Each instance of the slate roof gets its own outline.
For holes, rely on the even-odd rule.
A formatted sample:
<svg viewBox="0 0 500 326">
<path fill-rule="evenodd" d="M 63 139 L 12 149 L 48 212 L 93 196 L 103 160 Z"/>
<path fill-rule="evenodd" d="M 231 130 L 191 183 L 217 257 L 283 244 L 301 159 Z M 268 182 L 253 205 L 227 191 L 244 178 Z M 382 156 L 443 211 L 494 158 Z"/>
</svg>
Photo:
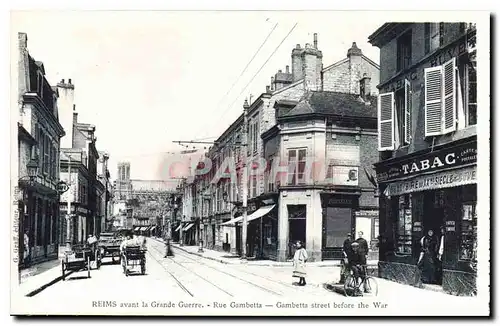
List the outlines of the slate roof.
<svg viewBox="0 0 500 326">
<path fill-rule="evenodd" d="M 288 117 L 298 115 L 314 113 L 328 115 L 337 115 L 349 117 L 370 118 L 377 118 L 377 97 L 371 95 L 368 99 L 369 105 L 361 99 L 359 95 L 346 93 L 323 91 L 314 91 L 305 96 L 295 107 L 283 116 Z"/>
</svg>

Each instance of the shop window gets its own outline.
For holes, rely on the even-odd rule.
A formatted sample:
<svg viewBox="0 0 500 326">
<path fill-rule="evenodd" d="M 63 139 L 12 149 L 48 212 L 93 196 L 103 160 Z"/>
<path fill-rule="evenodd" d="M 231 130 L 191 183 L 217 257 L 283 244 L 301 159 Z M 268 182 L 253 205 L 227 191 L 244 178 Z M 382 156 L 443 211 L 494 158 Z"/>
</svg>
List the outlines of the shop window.
<svg viewBox="0 0 500 326">
<path fill-rule="evenodd" d="M 462 219 L 461 223 L 460 246 L 460 260 L 463 260 L 472 262 L 476 262 L 477 258 L 477 223 L 476 202 L 469 202 L 462 205 Z"/>
<path fill-rule="evenodd" d="M 411 195 L 403 195 L 399 197 L 398 209 L 397 238 L 397 253 L 401 254 L 410 255 L 412 252 L 412 225 L 411 202 Z"/>
<path fill-rule="evenodd" d="M 44 202 L 39 199 L 38 198 L 36 202 L 37 204 L 37 211 L 36 238 L 36 245 L 41 247 L 42 243 L 42 234 L 43 228 L 42 230 L 43 214 L 43 203 Z"/>
<path fill-rule="evenodd" d="M 342 247 L 344 241 L 346 237 L 346 234 L 352 232 L 352 212 L 351 208 L 335 207 L 327 207 L 324 227 L 325 237 L 324 248 Z"/>
<path fill-rule="evenodd" d="M 412 31 L 410 30 L 398 38 L 397 43 L 397 70 L 400 71 L 409 68 L 411 65 L 411 59 L 412 53 L 411 49 L 412 41 Z"/>
</svg>

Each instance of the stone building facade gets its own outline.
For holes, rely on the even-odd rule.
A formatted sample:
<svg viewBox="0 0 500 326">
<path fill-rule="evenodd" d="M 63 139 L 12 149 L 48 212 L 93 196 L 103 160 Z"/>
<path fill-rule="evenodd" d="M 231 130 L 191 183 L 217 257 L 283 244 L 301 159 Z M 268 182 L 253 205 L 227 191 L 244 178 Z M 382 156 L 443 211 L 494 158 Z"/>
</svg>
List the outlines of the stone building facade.
<svg viewBox="0 0 500 326">
<path fill-rule="evenodd" d="M 265 256 L 272 259 L 277 259 L 277 232 L 278 206 L 270 209 L 268 203 L 277 200 L 278 185 L 266 181 L 266 171 L 274 156 L 265 154 L 265 146 L 262 135 L 278 125 L 276 105 L 289 103 L 294 106 L 313 92 L 336 92 L 350 94 L 358 98 L 361 91 L 368 96 L 376 95 L 379 91 L 370 85 L 379 81 L 378 65 L 362 54 L 361 50 L 355 44 L 348 50 L 346 58 L 323 68 L 323 55 L 319 48 L 316 33 L 312 44 L 298 45 L 291 52 L 291 66 L 286 66 L 285 71 L 279 70 L 271 79 L 271 83 L 262 94 L 253 101 L 244 104 L 244 112 L 215 142 L 206 156 L 213 162 L 211 180 L 215 177 L 217 181 L 207 186 L 210 192 L 211 211 L 209 215 L 214 216 L 211 229 L 208 234 L 214 233 L 214 238 L 207 240 L 217 248 L 223 247 L 227 251 L 241 251 L 241 209 L 243 192 L 241 179 L 242 173 L 242 143 L 246 144 L 246 152 L 248 172 L 248 214 L 256 218 L 248 226 L 248 236 L 247 251 L 250 256 Z M 231 167 L 223 163 L 228 156 L 233 158 L 236 177 L 236 186 L 230 185 L 228 177 L 222 178 L 217 174 L 220 169 L 224 171 Z M 267 227 L 256 217 L 265 212 L 276 225 Z M 366 206 L 373 208 L 378 204 L 373 200 L 367 200 Z M 375 155 L 370 154 L 369 157 L 376 161 Z M 219 222 L 222 228 L 218 227 Z M 268 236 L 264 237 L 265 232 Z"/>
<path fill-rule="evenodd" d="M 19 158 L 18 162 L 19 194 L 18 202 L 19 226 L 19 255 L 20 267 L 58 257 L 58 237 L 59 201 L 57 187 L 59 180 L 59 161 L 60 139 L 64 136 L 65 132 L 59 121 L 59 112 L 57 103 L 58 91 L 50 85 L 45 76 L 45 68 L 42 62 L 36 61 L 29 53 L 27 47 L 27 35 L 23 33 L 18 33 L 17 97 L 19 106 L 18 117 L 18 144 Z M 27 166 L 30 162 L 38 165 L 35 176 L 29 178 Z"/>
<path fill-rule="evenodd" d="M 380 159 L 376 166 L 380 195 L 380 229 L 381 237 L 379 272 L 382 277 L 417 286 L 428 284 L 440 285 L 447 292 L 462 295 L 472 295 L 476 294 L 477 196 L 476 164 L 477 142 L 477 111 L 476 31 L 474 24 L 462 23 L 386 23 L 374 32 L 369 39 L 372 44 L 380 48 L 381 67 L 379 89 L 379 143 Z M 419 264 L 420 254 L 426 247 L 428 242 L 437 243 L 436 256 Z"/>
</svg>

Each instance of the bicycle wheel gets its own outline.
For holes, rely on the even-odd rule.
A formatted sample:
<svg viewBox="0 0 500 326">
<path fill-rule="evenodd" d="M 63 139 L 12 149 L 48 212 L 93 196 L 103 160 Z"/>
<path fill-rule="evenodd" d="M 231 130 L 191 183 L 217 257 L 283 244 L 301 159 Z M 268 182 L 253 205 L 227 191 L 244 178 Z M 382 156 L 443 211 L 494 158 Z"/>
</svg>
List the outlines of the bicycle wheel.
<svg viewBox="0 0 500 326">
<path fill-rule="evenodd" d="M 357 290 L 356 282 L 355 278 L 351 275 L 347 275 L 344 284 L 344 292 L 345 296 L 352 297 L 356 295 L 356 288 Z"/>
<path fill-rule="evenodd" d="M 375 278 L 371 277 L 367 277 L 364 282 L 363 287 L 364 285 L 364 289 L 362 288 L 361 290 L 365 290 L 364 292 L 364 296 L 370 297 L 373 296 L 373 297 L 378 295 L 378 284 Z"/>
</svg>

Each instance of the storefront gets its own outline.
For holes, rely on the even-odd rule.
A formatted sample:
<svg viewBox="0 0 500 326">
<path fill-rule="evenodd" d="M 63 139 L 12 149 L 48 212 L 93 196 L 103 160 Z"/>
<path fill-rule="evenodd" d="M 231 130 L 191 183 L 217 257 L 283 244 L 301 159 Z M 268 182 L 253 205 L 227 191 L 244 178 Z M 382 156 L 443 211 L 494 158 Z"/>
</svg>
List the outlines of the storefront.
<svg viewBox="0 0 500 326">
<path fill-rule="evenodd" d="M 355 213 L 358 209 L 360 192 L 355 192 L 349 193 L 345 192 L 344 194 L 332 193 L 321 193 L 322 217 L 322 260 L 337 259 L 341 259 L 343 255 L 342 251 L 343 243 L 346 238 L 348 233 L 354 233 L 356 226 L 356 217 Z"/>
<path fill-rule="evenodd" d="M 264 198 L 258 198 L 248 203 L 247 210 L 247 256 L 259 259 L 277 259 L 277 240 L 278 236 L 277 215 L 277 195 L 273 196 L 267 196 Z M 230 238 L 229 234 L 233 234 L 235 241 L 232 241 L 230 251 L 241 255 L 242 235 L 242 227 L 243 221 L 242 208 L 240 206 L 234 213 L 234 218 L 221 224 L 228 239 Z"/>
<path fill-rule="evenodd" d="M 476 165 L 477 141 L 476 136 L 413 153 L 409 155 L 376 163 L 377 177 L 380 187 L 380 235 L 379 272 L 381 277 L 416 286 L 427 284 L 441 285 L 446 292 L 458 295 L 474 295 L 476 291 L 476 259 L 477 226 L 476 204 L 477 200 Z M 432 257 L 429 269 L 417 264 L 424 245 L 422 240 L 425 234 L 435 247 L 428 256 Z M 430 229 L 434 234 L 429 237 Z"/>
</svg>

